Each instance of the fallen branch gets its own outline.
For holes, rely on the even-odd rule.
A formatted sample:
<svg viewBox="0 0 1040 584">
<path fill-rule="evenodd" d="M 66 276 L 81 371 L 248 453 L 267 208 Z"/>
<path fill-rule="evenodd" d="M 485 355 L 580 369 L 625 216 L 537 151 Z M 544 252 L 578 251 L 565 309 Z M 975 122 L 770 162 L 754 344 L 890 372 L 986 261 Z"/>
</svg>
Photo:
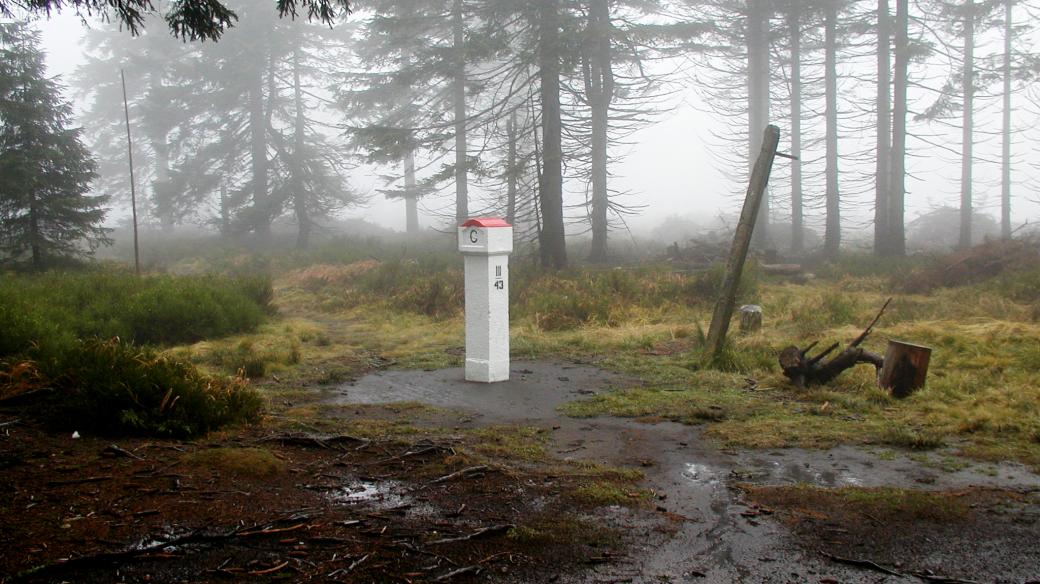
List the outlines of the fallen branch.
<svg viewBox="0 0 1040 584">
<path fill-rule="evenodd" d="M 113 476 L 108 475 L 104 476 L 95 476 L 76 479 L 60 480 L 49 481 L 45 484 L 50 487 L 64 486 L 85 484 L 101 482 L 113 479 Z"/>
<path fill-rule="evenodd" d="M 890 575 L 900 577 L 905 577 L 905 575 L 882 566 L 872 561 L 868 560 L 845 558 L 820 551 L 822 555 L 835 562 L 862 568 L 868 569 Z"/>
<path fill-rule="evenodd" d="M 474 565 L 457 569 L 438 577 L 433 580 L 436 582 L 441 582 L 449 580 L 462 575 L 477 575 L 483 570 L 478 566 Z"/>
<path fill-rule="evenodd" d="M 195 532 L 148 546 L 115 552 L 107 552 L 67 559 L 33 569 L 17 575 L 9 581 L 14 582 L 31 577 L 35 579 L 41 576 L 57 574 L 103 566 L 112 566 L 145 557 L 154 557 L 170 548 L 180 548 L 191 545 L 204 545 L 224 542 L 241 537 L 282 533 L 290 529 L 272 529 L 273 526 L 281 522 L 301 519 L 303 514 L 295 514 L 291 516 L 276 520 L 263 526 L 243 527 L 221 533 L 209 533 Z M 298 525 L 291 529 L 299 529 Z"/>
<path fill-rule="evenodd" d="M 245 537 L 259 535 L 268 535 L 284 533 L 295 531 L 303 528 L 307 526 L 306 522 L 283 528 L 271 528 L 249 531 L 238 532 L 236 535 L 240 537 Z"/>
<path fill-rule="evenodd" d="M 248 575 L 255 576 L 260 576 L 270 574 L 277 572 L 281 570 L 289 565 L 289 561 L 285 561 L 280 564 L 268 569 L 255 571 L 247 572 Z"/>
<path fill-rule="evenodd" d="M 889 298 L 868 326 L 836 356 L 828 361 L 824 362 L 825 358 L 838 348 L 838 343 L 833 344 L 812 358 L 807 354 L 818 343 L 814 342 L 804 349 L 793 346 L 786 347 L 779 353 L 779 362 L 784 374 L 800 389 L 815 384 L 826 384 L 847 369 L 861 363 L 868 363 L 875 366 L 876 373 L 879 375 L 884 362 L 883 356 L 864 350 L 860 346 L 870 334 L 893 299 Z"/>
<path fill-rule="evenodd" d="M 492 536 L 505 534 L 516 526 L 512 524 L 503 524 L 480 529 L 468 535 L 451 538 L 447 538 L 431 541 L 426 545 L 436 545 L 468 541 Z"/>
<path fill-rule="evenodd" d="M 980 584 L 979 582 L 971 580 L 967 580 L 936 575 L 928 572 L 913 572 L 912 575 L 923 580 L 939 584 Z"/>
<path fill-rule="evenodd" d="M 115 444 L 111 444 L 102 450 L 102 455 L 106 455 L 116 457 L 132 458 L 138 460 L 145 460 L 142 457 L 122 448 Z"/>
<path fill-rule="evenodd" d="M 475 474 L 487 472 L 490 467 L 483 465 L 470 467 L 460 470 L 430 481 L 427 485 L 439 484 L 459 478 L 464 478 Z"/>
<path fill-rule="evenodd" d="M 340 435 L 325 437 L 296 434 L 281 434 L 283 435 L 270 436 L 259 439 L 255 443 L 274 442 L 279 442 L 283 444 L 289 444 L 308 447 L 337 450 L 346 450 L 337 445 L 346 442 L 355 444 L 359 443 L 366 444 L 371 441 L 347 435 Z"/>
</svg>

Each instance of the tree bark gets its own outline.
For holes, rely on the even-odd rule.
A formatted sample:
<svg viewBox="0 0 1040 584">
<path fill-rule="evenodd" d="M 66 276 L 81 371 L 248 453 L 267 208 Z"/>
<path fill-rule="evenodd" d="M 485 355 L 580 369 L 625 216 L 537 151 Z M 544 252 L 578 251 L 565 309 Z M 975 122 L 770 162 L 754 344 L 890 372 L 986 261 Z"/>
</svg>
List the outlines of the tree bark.
<svg viewBox="0 0 1040 584">
<path fill-rule="evenodd" d="M 518 135 L 517 130 L 517 118 L 516 111 L 511 112 L 507 125 L 507 168 L 506 172 L 507 186 L 506 221 L 512 226 L 515 222 L 519 174 L 517 144 Z"/>
<path fill-rule="evenodd" d="M 419 232 L 415 168 L 414 151 L 409 148 L 406 152 L 404 157 L 405 193 L 404 197 L 406 208 L 406 233 L 414 235 Z"/>
<path fill-rule="evenodd" d="M 155 154 L 155 182 L 152 189 L 153 201 L 162 231 L 167 232 L 171 231 L 175 223 L 173 193 L 170 192 L 168 183 L 170 179 L 170 153 L 166 135 L 151 141 L 152 148 Z"/>
<path fill-rule="evenodd" d="M 875 198 L 874 252 L 878 255 L 883 254 L 886 247 L 889 228 L 889 196 L 892 130 L 891 93 L 891 19 L 888 0 L 878 0 L 877 17 L 877 71 L 878 75 L 877 94 L 877 141 Z"/>
<path fill-rule="evenodd" d="M 1001 235 L 1004 240 L 1010 240 L 1011 236 L 1011 109 L 1012 72 L 1011 59 L 1013 32 L 1013 0 L 1005 0 L 1004 44 L 1003 67 L 1003 89 L 1001 177 Z"/>
<path fill-rule="evenodd" d="M 298 234 L 296 248 L 301 249 L 307 249 L 310 244 L 310 238 L 312 226 L 307 207 L 307 200 L 308 196 L 305 190 L 303 160 L 304 138 L 305 128 L 305 117 L 301 86 L 299 37 L 296 36 L 292 54 L 293 80 L 295 116 L 292 185 L 291 189 L 294 203 L 294 211 L 298 225 Z"/>
<path fill-rule="evenodd" d="M 262 238 L 267 238 L 270 234 L 270 224 L 268 206 L 266 129 L 264 105 L 264 91 L 263 68 L 257 63 L 254 70 L 251 74 L 248 102 L 249 110 L 249 125 L 251 144 L 251 159 L 253 206 L 253 227 L 256 233 Z"/>
<path fill-rule="evenodd" d="M 964 5 L 963 32 L 964 38 L 962 79 L 963 87 L 962 132 L 961 189 L 960 227 L 959 246 L 962 250 L 972 246 L 973 191 L 972 179 L 973 169 L 973 119 L 974 97 L 974 48 L 975 4 L 973 0 L 965 0 Z"/>
<path fill-rule="evenodd" d="M 30 192 L 29 209 L 29 238 L 32 264 L 35 271 L 42 271 L 45 266 L 42 249 L 40 245 L 41 237 L 39 224 L 39 213 L 37 207 L 37 198 L 35 192 Z"/>
<path fill-rule="evenodd" d="M 748 75 L 749 117 L 749 152 L 748 157 L 749 171 L 753 171 L 757 154 L 761 150 L 763 131 L 769 123 L 770 91 L 769 50 L 769 0 L 747 0 L 747 27 Z M 763 248 L 769 245 L 770 202 L 768 190 L 763 197 L 753 234 L 753 242 L 756 247 Z"/>
<path fill-rule="evenodd" d="M 735 304 L 736 295 L 761 206 L 761 200 L 765 195 L 780 136 L 779 129 L 771 125 L 766 128 L 760 141 L 762 147 L 751 175 L 745 200 L 732 244 L 720 295 L 716 302 L 706 341 L 707 350 L 713 358 L 718 357 L 723 348 Z"/>
<path fill-rule="evenodd" d="M 791 65 L 790 81 L 791 87 L 791 155 L 795 158 L 792 162 L 791 177 L 792 233 L 791 252 L 800 255 L 804 250 L 804 227 L 802 170 L 800 165 L 802 145 L 802 122 L 801 35 L 800 19 L 801 15 L 801 6 L 799 0 L 793 0 L 788 15 L 788 25 L 790 37 Z"/>
<path fill-rule="evenodd" d="M 467 131 L 466 80 L 465 30 L 463 16 L 463 0 L 454 0 L 452 9 L 454 61 L 453 92 L 455 143 L 456 220 L 459 226 L 468 216 L 468 156 Z"/>
<path fill-rule="evenodd" d="M 908 71 L 910 55 L 908 34 L 909 18 L 909 0 L 896 0 L 895 40 L 894 47 L 895 62 L 894 67 L 892 140 L 888 216 L 888 235 L 885 256 L 906 256 L 904 217 L 905 209 L 905 172 Z"/>
<path fill-rule="evenodd" d="M 608 218 L 608 177 L 607 173 L 608 151 L 609 111 L 614 91 L 610 31 L 611 26 L 608 0 L 590 0 L 588 4 L 590 40 L 587 56 L 586 89 L 591 111 L 591 181 L 592 185 L 591 218 L 592 243 L 589 261 L 599 262 L 607 260 Z"/>
<path fill-rule="evenodd" d="M 825 165 L 826 183 L 826 216 L 824 250 L 825 255 L 832 258 L 838 256 L 841 239 L 840 214 L 840 196 L 838 182 L 838 133 L 836 52 L 837 54 L 837 11 L 836 0 L 829 0 L 825 10 L 825 94 L 826 110 L 825 114 L 826 136 L 826 161 Z"/>
<path fill-rule="evenodd" d="M 539 73 L 543 139 L 542 144 L 543 170 L 539 196 L 542 219 L 542 227 L 539 238 L 542 266 L 548 268 L 559 269 L 566 268 L 567 260 L 563 214 L 562 139 L 560 96 L 560 29 L 558 0 L 541 0 L 539 14 L 540 45 L 539 50 L 540 69 Z"/>
</svg>

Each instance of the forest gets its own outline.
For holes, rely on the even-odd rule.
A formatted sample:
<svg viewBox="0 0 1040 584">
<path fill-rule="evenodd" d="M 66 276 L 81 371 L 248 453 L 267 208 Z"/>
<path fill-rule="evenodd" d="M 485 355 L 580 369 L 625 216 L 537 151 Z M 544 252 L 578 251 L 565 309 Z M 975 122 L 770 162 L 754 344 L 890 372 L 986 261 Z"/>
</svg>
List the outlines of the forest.
<svg viewBox="0 0 1040 584">
<path fill-rule="evenodd" d="M 233 0 L 155 4 L 142 0 L 0 1 L 0 520 L 0 584 L 11 582 L 958 582 L 1036 582 L 1040 575 L 1040 236 L 1034 226 L 1038 186 L 1033 144 L 1040 112 L 1037 3 L 1032 0 Z M 501 217 L 513 230 L 502 291 L 507 381 L 469 382 L 474 295 L 457 228 L 474 217 Z M 61 53 L 48 26 L 57 15 L 78 15 L 78 51 Z M 661 177 L 644 155 L 669 151 L 690 159 L 683 173 Z M 75 73 L 52 74 L 59 61 Z"/>
</svg>

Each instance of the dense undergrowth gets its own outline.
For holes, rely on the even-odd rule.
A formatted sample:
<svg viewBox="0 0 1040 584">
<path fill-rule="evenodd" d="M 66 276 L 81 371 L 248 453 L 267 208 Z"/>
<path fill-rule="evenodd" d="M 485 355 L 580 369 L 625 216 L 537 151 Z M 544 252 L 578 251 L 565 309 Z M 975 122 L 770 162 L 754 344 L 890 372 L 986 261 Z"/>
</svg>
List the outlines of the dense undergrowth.
<svg viewBox="0 0 1040 584">
<path fill-rule="evenodd" d="M 260 410 L 260 396 L 237 378 L 211 378 L 200 374 L 192 364 L 160 354 L 148 346 L 173 344 L 257 330 L 271 309 L 272 287 L 268 277 L 177 276 L 157 275 L 138 277 L 124 270 L 103 269 L 73 273 L 48 273 L 37 275 L 9 275 L 0 281 L 0 399 L 33 394 L 33 409 L 57 427 L 114 434 L 129 433 L 192 437 L 230 423 L 256 419 Z"/>
</svg>

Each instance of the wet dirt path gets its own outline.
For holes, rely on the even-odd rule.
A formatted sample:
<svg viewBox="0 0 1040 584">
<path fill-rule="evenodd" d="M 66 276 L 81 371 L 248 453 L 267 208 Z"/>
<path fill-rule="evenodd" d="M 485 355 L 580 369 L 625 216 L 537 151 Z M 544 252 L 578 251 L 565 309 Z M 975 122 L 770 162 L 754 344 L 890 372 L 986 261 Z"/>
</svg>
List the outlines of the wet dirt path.
<svg viewBox="0 0 1040 584">
<path fill-rule="evenodd" d="M 579 458 L 607 464 L 640 468 L 646 474 L 646 486 L 655 494 L 654 513 L 611 506 L 600 520 L 626 531 L 630 545 L 625 556 L 559 582 L 921 582 L 919 578 L 894 576 L 834 562 L 804 546 L 776 519 L 747 506 L 733 486 L 739 483 L 774 485 L 807 484 L 824 487 L 853 486 L 886 486 L 941 490 L 978 486 L 1040 490 L 1040 478 L 1019 465 L 1005 464 L 945 472 L 899 454 L 882 458 L 861 448 L 844 446 L 828 450 L 785 449 L 764 451 L 722 452 L 703 439 L 699 428 L 672 423 L 647 424 L 619 418 L 572 419 L 556 413 L 558 405 L 634 384 L 632 380 L 585 365 L 541 361 L 513 363 L 511 381 L 488 385 L 464 382 L 461 368 L 432 371 L 384 371 L 370 374 L 327 395 L 327 399 L 336 404 L 414 402 L 473 413 L 472 425 L 514 424 L 543 427 L 552 438 L 552 453 L 561 458 Z M 1028 575 L 1016 576 L 1005 581 L 1028 582 Z"/>
</svg>

